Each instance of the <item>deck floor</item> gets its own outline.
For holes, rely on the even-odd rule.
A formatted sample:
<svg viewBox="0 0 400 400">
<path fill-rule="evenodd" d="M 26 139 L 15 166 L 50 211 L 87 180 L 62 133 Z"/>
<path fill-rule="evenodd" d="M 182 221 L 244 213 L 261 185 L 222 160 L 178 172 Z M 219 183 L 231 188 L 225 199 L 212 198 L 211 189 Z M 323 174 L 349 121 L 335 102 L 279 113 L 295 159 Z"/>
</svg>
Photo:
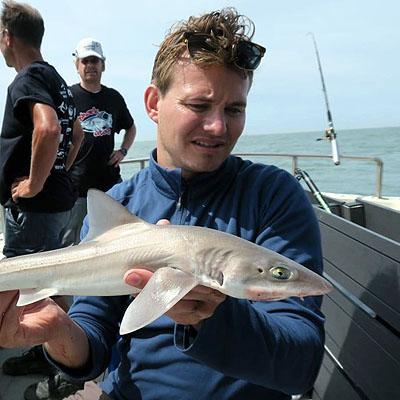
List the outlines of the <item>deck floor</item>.
<svg viewBox="0 0 400 400">
<path fill-rule="evenodd" d="M 27 348 L 9 349 L 0 348 L 0 400 L 24 400 L 23 394 L 25 390 L 30 384 L 35 383 L 45 378 L 45 375 L 32 375 L 20 376 L 16 377 L 3 374 L 2 367 L 3 363 L 7 358 L 21 355 Z"/>
</svg>

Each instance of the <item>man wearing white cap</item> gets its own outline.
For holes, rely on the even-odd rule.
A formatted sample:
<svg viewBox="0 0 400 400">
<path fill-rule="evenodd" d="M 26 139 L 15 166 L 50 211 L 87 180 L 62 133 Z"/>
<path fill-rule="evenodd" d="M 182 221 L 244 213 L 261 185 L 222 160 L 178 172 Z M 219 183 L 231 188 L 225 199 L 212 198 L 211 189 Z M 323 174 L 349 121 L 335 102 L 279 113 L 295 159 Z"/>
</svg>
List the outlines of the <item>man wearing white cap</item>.
<svg viewBox="0 0 400 400">
<path fill-rule="evenodd" d="M 105 68 L 105 59 L 100 41 L 90 38 L 85 38 L 79 42 L 73 54 L 76 67 L 81 79 L 80 84 L 75 84 L 70 88 L 73 94 L 79 120 L 85 133 L 85 138 L 77 157 L 70 171 L 71 176 L 79 190 L 79 197 L 75 205 L 70 223 L 63 240 L 63 246 L 80 243 L 80 231 L 83 219 L 87 212 L 86 203 L 87 189 L 94 188 L 106 191 L 121 180 L 119 164 L 126 155 L 134 140 L 136 133 L 136 128 L 134 122 L 123 98 L 117 91 L 101 84 L 101 78 Z M 123 128 L 125 132 L 120 149 L 114 150 L 115 133 L 119 133 Z"/>
</svg>

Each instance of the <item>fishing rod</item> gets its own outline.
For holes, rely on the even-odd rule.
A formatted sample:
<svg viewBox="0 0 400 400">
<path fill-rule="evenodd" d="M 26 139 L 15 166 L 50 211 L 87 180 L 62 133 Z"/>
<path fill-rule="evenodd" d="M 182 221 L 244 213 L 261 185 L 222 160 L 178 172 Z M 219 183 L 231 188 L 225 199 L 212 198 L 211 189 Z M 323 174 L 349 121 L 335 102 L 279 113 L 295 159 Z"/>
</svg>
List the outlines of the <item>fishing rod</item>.
<svg viewBox="0 0 400 400">
<path fill-rule="evenodd" d="M 340 165 L 340 157 L 337 140 L 336 139 L 336 133 L 334 127 L 332 118 L 329 106 L 328 98 L 323 73 L 317 45 L 315 38 L 312 32 L 309 32 L 308 35 L 311 35 L 314 44 L 318 65 L 322 84 L 322 88 L 324 95 L 327 112 L 328 121 L 329 127 L 325 132 L 325 137 L 316 140 L 329 140 L 331 144 L 332 152 L 332 158 L 335 165 Z"/>
<path fill-rule="evenodd" d="M 329 213 L 332 213 L 332 211 L 328 204 L 319 190 L 307 172 L 299 168 L 295 168 L 295 175 L 296 179 L 300 181 L 303 178 L 305 182 L 311 191 L 313 195 L 324 210 Z"/>
</svg>

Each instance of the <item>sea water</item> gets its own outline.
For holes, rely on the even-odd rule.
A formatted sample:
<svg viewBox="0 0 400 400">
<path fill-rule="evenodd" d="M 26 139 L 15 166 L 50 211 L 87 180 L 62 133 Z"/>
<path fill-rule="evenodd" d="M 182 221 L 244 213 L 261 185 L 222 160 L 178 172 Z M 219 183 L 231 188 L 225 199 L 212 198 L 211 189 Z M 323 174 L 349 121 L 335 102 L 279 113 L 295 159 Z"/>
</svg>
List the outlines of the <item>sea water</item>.
<svg viewBox="0 0 400 400">
<path fill-rule="evenodd" d="M 390 127 L 337 131 L 337 140 L 341 155 L 363 157 L 380 158 L 383 162 L 382 196 L 393 196 L 400 197 L 400 127 Z M 331 159 L 298 159 L 298 167 L 307 172 L 317 187 L 322 192 L 328 192 L 367 195 L 376 195 L 377 169 L 375 162 L 344 160 L 342 158 L 340 165 L 336 166 Z M 320 137 L 324 136 L 324 132 L 302 132 L 296 133 L 262 134 L 257 135 L 243 134 L 234 149 L 233 153 L 269 153 L 319 155 L 331 155 L 331 146 L 329 141 L 316 141 Z M 138 141 L 133 144 L 126 159 L 147 158 L 156 145 L 156 141 Z M 265 158 L 259 158 L 243 157 L 255 161 L 274 165 L 292 172 L 292 159 L 271 157 Z M 121 169 L 121 174 L 124 180 L 128 179 L 139 170 L 139 164 L 122 164 Z M 118 141 L 122 135 L 117 135 L 117 147 Z M 307 188 L 303 180 L 302 185 Z M 0 223 L 0 232 L 2 232 L 2 227 Z"/>
<path fill-rule="evenodd" d="M 337 138 L 340 154 L 344 156 L 379 158 L 383 161 L 383 171 L 382 196 L 400 196 L 400 127 L 390 127 L 337 131 Z M 357 161 L 342 159 L 340 165 L 335 165 L 331 159 L 316 159 L 298 158 L 298 167 L 307 172 L 317 187 L 322 192 L 328 192 L 370 195 L 376 195 L 377 173 L 377 164 L 372 161 Z M 331 143 L 327 140 L 317 141 L 317 139 L 324 136 L 324 132 L 302 132 L 296 133 L 262 134 L 257 135 L 243 134 L 234 149 L 233 153 L 271 153 L 309 155 L 331 155 Z M 141 158 L 148 157 L 156 142 L 155 141 L 136 141 L 128 153 L 127 159 Z M 242 157 L 255 161 L 274 165 L 292 171 L 292 158 L 277 158 L 275 157 L 261 158 Z M 138 165 L 122 164 L 122 179 L 127 179 L 139 169 Z M 306 187 L 303 181 L 302 186 Z"/>
</svg>

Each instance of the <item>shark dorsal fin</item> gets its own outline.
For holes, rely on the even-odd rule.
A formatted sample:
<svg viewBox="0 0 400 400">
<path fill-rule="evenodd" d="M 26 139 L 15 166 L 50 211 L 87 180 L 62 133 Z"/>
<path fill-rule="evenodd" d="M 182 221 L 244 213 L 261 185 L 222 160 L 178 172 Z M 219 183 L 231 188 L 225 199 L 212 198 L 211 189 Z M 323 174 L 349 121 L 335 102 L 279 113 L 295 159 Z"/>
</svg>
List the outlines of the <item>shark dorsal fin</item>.
<svg viewBox="0 0 400 400">
<path fill-rule="evenodd" d="M 89 189 L 88 194 L 87 201 L 89 225 L 89 231 L 86 237 L 82 241 L 81 243 L 90 241 L 101 235 L 107 231 L 118 226 L 129 223 L 140 223 L 147 224 L 147 223 L 132 213 L 117 201 L 107 194 L 97 189 Z"/>
</svg>

